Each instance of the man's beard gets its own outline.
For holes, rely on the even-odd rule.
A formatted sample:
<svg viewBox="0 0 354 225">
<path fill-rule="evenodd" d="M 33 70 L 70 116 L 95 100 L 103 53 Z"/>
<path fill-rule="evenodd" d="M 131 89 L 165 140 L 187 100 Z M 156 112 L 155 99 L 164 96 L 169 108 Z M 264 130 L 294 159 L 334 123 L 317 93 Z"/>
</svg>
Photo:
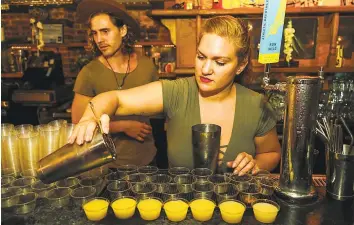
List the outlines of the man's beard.
<svg viewBox="0 0 354 225">
<path fill-rule="evenodd" d="M 106 52 L 108 53 L 105 53 L 100 50 L 102 56 L 106 58 L 106 59 L 112 57 L 120 50 L 121 50 L 122 46 L 123 48 L 123 43 L 121 43 L 119 47 L 112 53 Z"/>
</svg>

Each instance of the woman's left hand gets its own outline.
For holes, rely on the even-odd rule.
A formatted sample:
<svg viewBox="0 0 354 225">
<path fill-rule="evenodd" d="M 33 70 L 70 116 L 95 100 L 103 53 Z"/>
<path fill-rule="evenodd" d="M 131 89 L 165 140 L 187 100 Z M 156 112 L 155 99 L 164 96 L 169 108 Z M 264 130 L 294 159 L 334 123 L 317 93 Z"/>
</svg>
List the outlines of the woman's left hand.
<svg viewBox="0 0 354 225">
<path fill-rule="evenodd" d="M 229 167 L 234 168 L 233 174 L 239 174 L 237 175 L 241 176 L 245 174 L 250 171 L 253 173 L 251 174 L 256 174 L 259 170 L 259 168 L 256 161 L 252 156 L 252 155 L 245 153 L 247 152 L 243 152 L 239 154 L 238 154 L 235 160 L 233 161 L 228 162 L 227 165 Z"/>
</svg>

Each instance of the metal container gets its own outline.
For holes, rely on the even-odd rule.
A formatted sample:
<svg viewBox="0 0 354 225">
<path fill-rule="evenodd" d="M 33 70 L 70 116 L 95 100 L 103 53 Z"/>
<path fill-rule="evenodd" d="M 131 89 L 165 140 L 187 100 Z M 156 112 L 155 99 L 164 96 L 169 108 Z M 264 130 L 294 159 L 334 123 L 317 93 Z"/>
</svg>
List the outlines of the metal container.
<svg viewBox="0 0 354 225">
<path fill-rule="evenodd" d="M 217 125 L 213 124 L 199 124 L 192 126 L 192 138 L 193 148 L 194 168 L 206 168 L 211 169 L 215 174 L 217 167 L 217 163 L 218 155 L 220 148 L 220 143 L 221 127 Z"/>
<path fill-rule="evenodd" d="M 38 163 L 39 167 L 37 171 L 38 178 L 44 183 L 51 183 L 68 177 L 73 176 L 114 161 L 116 157 L 115 146 L 110 136 L 103 134 L 103 135 L 97 132 L 91 142 L 86 142 L 82 145 L 72 144 L 67 144 L 42 159 Z"/>
<path fill-rule="evenodd" d="M 321 77 L 299 76 L 287 78 L 286 89 L 286 107 L 284 119 L 283 137 L 279 186 L 276 191 L 277 195 L 287 201 L 292 202 L 303 202 L 312 201 L 317 198 L 317 194 L 312 184 L 313 152 L 314 152 L 313 143 L 315 132 L 316 116 L 317 116 L 319 96 L 321 88 Z"/>
<path fill-rule="evenodd" d="M 342 201 L 352 199 L 354 198 L 354 172 L 353 174 L 354 168 L 354 151 L 347 151 L 343 150 L 342 154 L 334 152 L 327 148 L 326 149 L 326 186 L 327 194 L 334 199 Z M 349 145 L 344 145 L 342 149 L 346 149 Z"/>
</svg>

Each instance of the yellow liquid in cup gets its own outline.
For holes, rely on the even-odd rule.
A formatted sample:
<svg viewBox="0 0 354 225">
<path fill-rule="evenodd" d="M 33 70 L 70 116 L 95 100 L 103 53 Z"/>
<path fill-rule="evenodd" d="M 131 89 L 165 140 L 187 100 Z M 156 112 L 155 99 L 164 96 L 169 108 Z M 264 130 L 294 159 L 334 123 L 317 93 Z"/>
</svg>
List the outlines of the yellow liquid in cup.
<svg viewBox="0 0 354 225">
<path fill-rule="evenodd" d="M 198 199 L 191 202 L 190 205 L 193 217 L 195 219 L 199 221 L 206 221 L 210 220 L 212 216 L 214 211 L 215 205 L 212 201 L 205 199 Z"/>
<path fill-rule="evenodd" d="M 83 208 L 88 219 L 92 221 L 98 221 L 103 219 L 107 214 L 109 204 L 107 201 L 100 199 L 95 199 L 83 205 Z"/>
<path fill-rule="evenodd" d="M 160 215 L 162 204 L 159 200 L 155 199 L 144 199 L 139 202 L 137 206 L 140 214 L 141 218 L 145 220 L 153 220 L 157 219 Z"/>
<path fill-rule="evenodd" d="M 113 202 L 111 206 L 113 210 L 116 217 L 120 219 L 126 219 L 130 218 L 134 215 L 136 207 L 136 200 L 135 200 L 131 198 L 122 198 Z"/>
<path fill-rule="evenodd" d="M 164 209 L 168 219 L 173 222 L 179 222 L 185 219 L 188 209 L 189 205 L 185 202 L 180 200 L 176 200 L 174 201 L 172 200 L 164 204 Z"/>
<path fill-rule="evenodd" d="M 253 209 L 255 216 L 255 217 L 259 222 L 266 223 L 272 223 L 275 221 L 278 211 L 279 211 L 277 207 L 273 205 L 268 203 L 261 202 L 253 205 Z"/>
<path fill-rule="evenodd" d="M 240 223 L 242 219 L 244 213 L 246 209 L 245 206 L 240 203 L 233 201 L 226 201 L 222 203 L 219 206 L 222 218 L 225 222 L 230 223 Z"/>
</svg>

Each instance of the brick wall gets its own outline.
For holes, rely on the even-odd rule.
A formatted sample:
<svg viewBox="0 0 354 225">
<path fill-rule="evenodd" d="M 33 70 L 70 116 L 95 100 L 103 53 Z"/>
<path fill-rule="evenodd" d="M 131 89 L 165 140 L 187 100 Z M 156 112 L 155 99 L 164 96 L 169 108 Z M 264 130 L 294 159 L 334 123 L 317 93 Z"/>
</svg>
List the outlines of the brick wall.
<svg viewBox="0 0 354 225">
<path fill-rule="evenodd" d="M 64 7 L 59 8 L 53 8 L 48 11 L 48 19 L 51 21 L 57 21 L 64 24 L 63 29 L 64 40 L 64 44 L 79 42 L 84 43 L 86 42 L 86 27 L 82 24 L 75 23 L 75 12 L 71 9 L 67 9 Z M 5 39 L 19 44 L 23 44 L 29 41 L 31 36 L 31 30 L 29 21 L 31 16 L 27 13 L 2 13 L 1 19 L 2 25 L 5 29 Z M 69 77 L 76 76 L 78 71 L 72 71 L 73 63 L 77 59 L 78 51 L 83 52 L 85 51 L 83 47 L 79 48 L 71 48 L 66 45 L 61 46 L 57 47 L 49 48 L 45 47 L 45 50 L 59 51 L 61 53 L 62 57 L 64 76 Z M 46 23 L 45 21 L 42 23 Z"/>
<path fill-rule="evenodd" d="M 62 57 L 64 76 L 67 77 L 76 77 L 79 71 L 76 63 L 80 55 L 88 54 L 83 46 L 69 46 L 66 44 L 77 43 L 87 43 L 87 26 L 84 24 L 75 23 L 75 19 L 76 13 L 72 6 L 67 7 L 63 7 L 53 8 L 48 10 L 48 20 L 55 23 L 60 23 L 64 24 L 63 29 L 64 41 L 64 45 L 58 45 L 53 47 L 53 45 L 47 45 L 45 48 L 46 51 L 59 51 Z M 29 21 L 31 16 L 27 13 L 2 13 L 1 19 L 2 25 L 5 29 L 5 38 L 13 43 L 20 44 L 29 43 L 31 35 L 31 30 Z M 169 40 L 169 31 L 163 26 L 159 25 L 150 18 L 146 16 L 146 11 L 132 11 L 133 16 L 136 17 L 144 28 L 149 27 L 157 27 L 156 34 L 149 35 L 149 37 L 154 37 L 158 40 Z M 47 22 L 43 21 L 41 22 L 45 23 Z"/>
</svg>

